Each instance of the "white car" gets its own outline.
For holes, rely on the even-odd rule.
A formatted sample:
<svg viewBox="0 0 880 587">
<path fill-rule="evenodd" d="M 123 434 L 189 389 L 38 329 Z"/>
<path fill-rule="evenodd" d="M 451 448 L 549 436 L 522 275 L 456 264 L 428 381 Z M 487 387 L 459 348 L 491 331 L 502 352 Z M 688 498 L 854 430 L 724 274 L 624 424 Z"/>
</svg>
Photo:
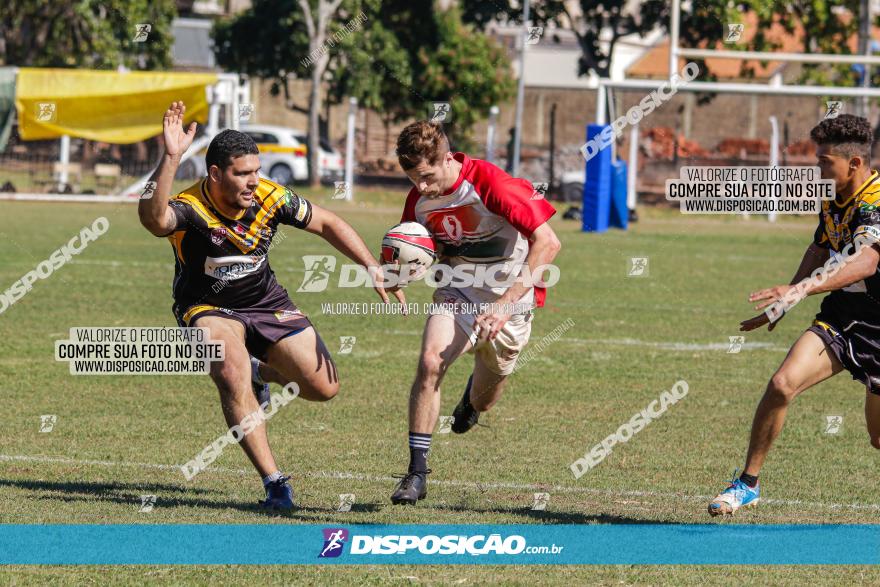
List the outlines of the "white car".
<svg viewBox="0 0 880 587">
<path fill-rule="evenodd" d="M 308 180 L 307 134 L 303 131 L 280 126 L 247 124 L 240 127 L 240 131 L 254 139 L 260 151 L 260 160 L 263 174 L 273 181 L 282 185 L 290 185 L 296 182 L 303 182 Z M 344 159 L 326 140 L 321 139 L 318 167 L 321 181 L 331 183 L 342 179 L 344 174 Z"/>
</svg>

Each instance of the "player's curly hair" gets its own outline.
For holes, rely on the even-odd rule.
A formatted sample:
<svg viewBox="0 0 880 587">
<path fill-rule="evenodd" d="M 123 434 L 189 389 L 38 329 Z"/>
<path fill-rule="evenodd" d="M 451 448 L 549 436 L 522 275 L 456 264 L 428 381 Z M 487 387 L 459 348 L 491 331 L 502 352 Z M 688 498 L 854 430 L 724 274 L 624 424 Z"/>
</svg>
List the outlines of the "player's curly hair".
<svg viewBox="0 0 880 587">
<path fill-rule="evenodd" d="M 259 155 L 259 150 L 254 140 L 249 135 L 235 130 L 227 129 L 217 134 L 212 140 L 207 150 L 205 161 L 208 169 L 214 164 L 222 170 L 231 165 L 231 159 L 248 154 Z"/>
<path fill-rule="evenodd" d="M 448 139 L 444 132 L 440 123 L 423 120 L 412 123 L 403 129 L 397 139 L 396 153 L 401 167 L 405 170 L 410 170 L 417 166 L 420 162 L 424 161 L 432 165 L 438 163 L 450 150 Z"/>
<path fill-rule="evenodd" d="M 866 162 L 869 160 L 873 138 L 873 131 L 869 121 L 865 118 L 849 114 L 841 114 L 836 117 L 823 120 L 810 131 L 810 138 L 818 145 L 828 145 L 833 147 L 833 151 L 837 154 L 849 157 L 858 156 L 863 157 Z"/>
</svg>

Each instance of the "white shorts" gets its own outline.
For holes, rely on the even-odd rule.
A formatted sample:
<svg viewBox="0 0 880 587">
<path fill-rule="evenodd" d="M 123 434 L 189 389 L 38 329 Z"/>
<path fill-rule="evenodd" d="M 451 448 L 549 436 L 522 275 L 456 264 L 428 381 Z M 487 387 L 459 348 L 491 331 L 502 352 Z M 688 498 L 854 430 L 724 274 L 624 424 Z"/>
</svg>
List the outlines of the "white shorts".
<svg viewBox="0 0 880 587">
<path fill-rule="evenodd" d="M 474 326 L 479 312 L 472 311 L 478 304 L 470 300 L 458 289 L 445 287 L 435 291 L 433 298 L 435 309 L 432 314 L 452 316 L 457 326 L 469 337 L 472 347 L 469 352 L 479 356 L 488 369 L 499 375 L 508 375 L 513 372 L 520 353 L 526 345 L 530 337 L 532 313 L 513 314 L 499 332 L 494 340 L 480 340 Z M 462 311 L 456 311 L 455 305 L 458 305 Z"/>
</svg>

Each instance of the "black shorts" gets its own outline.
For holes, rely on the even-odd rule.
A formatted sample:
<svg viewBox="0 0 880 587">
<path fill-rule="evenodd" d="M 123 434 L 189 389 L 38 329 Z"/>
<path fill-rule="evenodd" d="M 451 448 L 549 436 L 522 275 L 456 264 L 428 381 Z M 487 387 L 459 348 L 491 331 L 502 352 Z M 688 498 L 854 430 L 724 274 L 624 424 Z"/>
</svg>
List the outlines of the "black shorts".
<svg viewBox="0 0 880 587">
<path fill-rule="evenodd" d="M 267 307 L 240 308 L 230 309 L 204 304 L 198 304 L 183 308 L 176 304 L 171 308 L 181 328 L 191 326 L 197 318 L 205 316 L 217 316 L 234 319 L 242 323 L 245 329 L 245 345 L 251 355 L 265 362 L 269 346 L 288 336 L 296 334 L 311 326 L 310 320 L 286 297 Z"/>
<path fill-rule="evenodd" d="M 837 359 L 852 376 L 852 378 L 865 384 L 871 393 L 880 395 L 880 325 L 851 319 L 844 324 L 838 319 L 823 312 L 819 312 L 808 330 L 817 334 L 826 344 Z"/>
</svg>

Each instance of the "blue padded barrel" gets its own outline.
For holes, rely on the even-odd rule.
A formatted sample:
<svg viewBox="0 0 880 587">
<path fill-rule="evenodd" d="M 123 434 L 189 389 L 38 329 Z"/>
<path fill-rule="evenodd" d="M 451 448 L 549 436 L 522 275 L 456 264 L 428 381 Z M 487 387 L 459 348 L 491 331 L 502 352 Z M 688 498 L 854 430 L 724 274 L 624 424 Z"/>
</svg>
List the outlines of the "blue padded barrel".
<svg viewBox="0 0 880 587">
<path fill-rule="evenodd" d="M 611 227 L 620 228 L 626 230 L 628 225 L 627 188 L 627 163 L 621 160 L 612 163 L 612 190 L 609 223 Z"/>
<path fill-rule="evenodd" d="M 582 215 L 582 230 L 588 232 L 607 232 L 610 212 L 611 186 L 611 149 L 610 145 L 600 150 L 586 162 L 586 180 L 584 184 Z M 587 127 L 587 138 L 588 142 L 610 126 L 606 125 L 590 124 Z"/>
</svg>

